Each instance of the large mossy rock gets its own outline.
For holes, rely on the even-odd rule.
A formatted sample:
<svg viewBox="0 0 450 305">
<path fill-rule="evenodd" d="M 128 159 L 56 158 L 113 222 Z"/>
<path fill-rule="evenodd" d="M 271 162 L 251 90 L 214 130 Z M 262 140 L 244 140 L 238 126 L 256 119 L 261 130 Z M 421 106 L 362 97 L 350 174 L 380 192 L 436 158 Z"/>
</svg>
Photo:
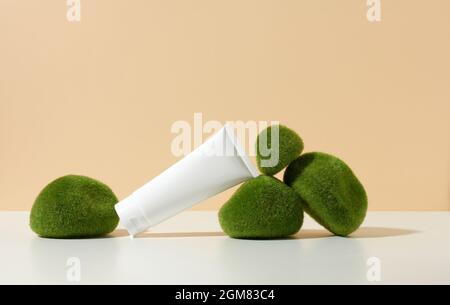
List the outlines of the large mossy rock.
<svg viewBox="0 0 450 305">
<path fill-rule="evenodd" d="M 46 186 L 38 196 L 34 203 L 30 216 L 30 228 L 41 237 L 54 238 L 85 238 L 101 236 L 112 232 L 118 224 L 119 219 L 114 209 L 114 205 L 118 202 L 117 198 L 110 188 L 103 183 L 89 177 L 73 175 L 69 175 L 57 179 Z"/>
<path fill-rule="evenodd" d="M 287 237 L 298 232 L 302 225 L 303 221 L 303 212 L 301 199 L 294 190 L 290 188 L 282 182 L 272 177 L 262 175 L 245 182 L 222 207 L 219 212 L 219 218 L 220 224 L 224 232 L 231 237 L 235 238 L 256 239 L 266 239 Z"/>
<path fill-rule="evenodd" d="M 347 236 L 359 228 L 365 217 L 368 205 L 366 193 L 363 186 L 348 166 L 341 160 L 331 155 L 318 152 L 303 154 L 289 165 L 284 174 L 284 182 L 295 190 L 304 201 L 304 210 L 319 223 L 334 234 L 341 236 Z"/>
</svg>

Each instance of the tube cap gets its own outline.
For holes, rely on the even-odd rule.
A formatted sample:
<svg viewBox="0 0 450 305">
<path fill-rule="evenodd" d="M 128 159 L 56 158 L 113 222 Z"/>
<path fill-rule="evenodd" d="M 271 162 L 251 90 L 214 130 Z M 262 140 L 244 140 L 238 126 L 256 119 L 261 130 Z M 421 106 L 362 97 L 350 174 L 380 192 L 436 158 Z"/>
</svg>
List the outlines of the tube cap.
<svg viewBox="0 0 450 305">
<path fill-rule="evenodd" d="M 139 207 L 139 203 L 133 195 L 130 195 L 115 205 L 115 209 L 120 219 L 121 225 L 133 236 L 139 233 L 144 231 L 151 226 L 150 222 L 146 218 L 142 212 Z"/>
</svg>

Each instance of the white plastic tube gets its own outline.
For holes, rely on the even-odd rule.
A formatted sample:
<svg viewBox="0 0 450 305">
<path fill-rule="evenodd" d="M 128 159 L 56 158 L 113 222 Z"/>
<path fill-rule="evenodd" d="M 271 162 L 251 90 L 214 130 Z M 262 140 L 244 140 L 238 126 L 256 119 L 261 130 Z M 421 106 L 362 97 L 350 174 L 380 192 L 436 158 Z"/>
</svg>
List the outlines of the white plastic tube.
<svg viewBox="0 0 450 305">
<path fill-rule="evenodd" d="M 122 224 L 127 230 L 133 236 L 149 228 L 210 197 L 258 175 L 260 175 L 245 153 L 235 135 L 232 127 L 226 124 L 221 130 L 211 137 L 199 147 L 116 205 L 115 208 Z"/>
</svg>

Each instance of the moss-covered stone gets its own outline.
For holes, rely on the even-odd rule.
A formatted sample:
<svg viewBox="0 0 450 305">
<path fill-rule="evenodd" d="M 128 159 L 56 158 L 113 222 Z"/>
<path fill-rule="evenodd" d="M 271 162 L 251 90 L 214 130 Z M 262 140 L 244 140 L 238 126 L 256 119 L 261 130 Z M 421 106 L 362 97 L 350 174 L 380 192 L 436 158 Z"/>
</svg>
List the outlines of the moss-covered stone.
<svg viewBox="0 0 450 305">
<path fill-rule="evenodd" d="M 303 142 L 299 135 L 294 131 L 283 125 L 274 125 L 267 128 L 260 133 L 257 138 L 256 148 L 257 152 L 257 166 L 262 173 L 268 175 L 274 175 L 279 172 L 300 155 L 303 150 L 304 146 Z M 272 132 L 276 131 L 276 127 L 278 130 L 278 154 L 279 158 L 277 164 L 264 164 L 264 162 L 268 162 L 273 157 L 272 154 L 268 155 L 264 150 L 265 149 L 276 152 L 276 140 L 274 146 L 271 140 L 275 140 L 274 136 Z M 266 138 L 262 136 L 266 134 Z"/>
<path fill-rule="evenodd" d="M 368 205 L 366 193 L 362 185 L 349 167 L 341 160 L 331 155 L 318 152 L 304 154 L 298 158 L 289 165 L 284 174 L 284 182 L 295 190 L 300 195 L 304 202 L 304 210 L 319 223 L 334 234 L 342 236 L 347 236 L 359 228 L 365 217 Z"/>
<path fill-rule="evenodd" d="M 261 175 L 246 182 L 242 185 L 222 207 L 219 212 L 219 220 L 223 231 L 231 237 L 236 238 L 259 239 L 265 239 L 286 237 L 299 231 L 303 222 L 303 212 L 301 199 L 296 192 L 280 181 L 273 177 Z"/>
<path fill-rule="evenodd" d="M 57 179 L 46 186 L 38 196 L 34 203 L 30 216 L 30 228 L 41 237 L 56 238 L 84 238 L 100 236 L 112 232 L 118 224 L 119 219 L 114 209 L 114 205 L 118 202 L 117 198 L 109 187 L 102 183 L 89 177 L 73 175 L 69 175 Z"/>
</svg>

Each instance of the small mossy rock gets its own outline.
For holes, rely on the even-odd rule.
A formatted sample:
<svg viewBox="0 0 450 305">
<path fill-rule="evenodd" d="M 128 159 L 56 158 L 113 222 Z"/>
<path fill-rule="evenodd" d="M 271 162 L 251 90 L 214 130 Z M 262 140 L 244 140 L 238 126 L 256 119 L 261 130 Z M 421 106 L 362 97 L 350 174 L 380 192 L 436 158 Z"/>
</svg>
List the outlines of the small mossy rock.
<svg viewBox="0 0 450 305">
<path fill-rule="evenodd" d="M 101 236 L 112 232 L 118 225 L 119 219 L 115 211 L 114 206 L 119 200 L 108 186 L 94 179 L 88 177 L 75 175 L 69 175 L 57 179 L 46 186 L 40 193 L 36 199 L 32 208 L 30 216 L 30 228 L 41 237 L 54 238 L 85 238 Z"/>
<path fill-rule="evenodd" d="M 219 218 L 220 224 L 224 232 L 232 238 L 255 239 L 266 239 L 287 237 L 298 232 L 302 225 L 303 221 L 303 212 L 301 198 L 296 192 L 280 181 L 273 177 L 261 175 L 246 182 L 242 185 L 222 207 L 219 212 Z"/>
<path fill-rule="evenodd" d="M 256 158 L 258 167 L 261 172 L 266 175 L 274 175 L 281 171 L 300 155 L 304 147 L 303 141 L 296 132 L 283 125 L 273 125 L 262 131 L 258 136 L 256 146 L 257 154 Z M 279 158 L 276 160 L 271 153 L 269 154 L 270 151 L 276 151 L 276 141 L 272 133 L 277 131 L 275 130 L 278 129 L 278 134 L 279 138 L 278 145 Z M 275 143 L 271 143 L 273 139 Z M 270 163 L 278 161 L 274 164 Z M 268 162 L 270 164 L 263 164 Z"/>
<path fill-rule="evenodd" d="M 331 155 L 318 152 L 303 154 L 289 165 L 284 174 L 284 182 L 296 190 L 303 200 L 304 206 L 304 210 L 321 225 L 334 234 L 341 236 L 347 236 L 359 228 L 365 217 L 368 205 L 366 193 L 362 185 L 349 167 L 341 160 Z"/>
</svg>

